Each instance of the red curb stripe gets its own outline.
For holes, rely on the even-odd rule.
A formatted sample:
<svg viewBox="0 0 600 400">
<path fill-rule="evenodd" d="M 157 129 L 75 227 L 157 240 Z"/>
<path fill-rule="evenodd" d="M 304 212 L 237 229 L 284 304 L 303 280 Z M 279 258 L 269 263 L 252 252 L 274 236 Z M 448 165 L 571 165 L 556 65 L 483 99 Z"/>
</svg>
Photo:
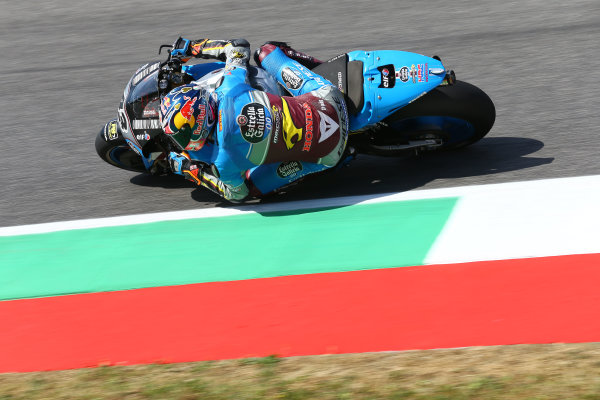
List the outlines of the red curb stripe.
<svg viewBox="0 0 600 400">
<path fill-rule="evenodd" d="M 292 276 L 244 281 L 211 283 L 0 302 L 0 372 L 63 369 L 112 364 L 131 364 L 157 362 L 178 362 L 279 354 L 284 356 L 528 343 L 573 342 L 600 341 L 600 254 L 542 258 Z"/>
</svg>

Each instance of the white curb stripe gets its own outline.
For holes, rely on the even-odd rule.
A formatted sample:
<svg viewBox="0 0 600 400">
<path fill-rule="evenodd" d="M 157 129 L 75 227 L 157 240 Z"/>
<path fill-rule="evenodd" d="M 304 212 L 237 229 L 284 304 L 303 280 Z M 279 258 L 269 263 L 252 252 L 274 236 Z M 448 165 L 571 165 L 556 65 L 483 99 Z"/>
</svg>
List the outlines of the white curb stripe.
<svg viewBox="0 0 600 400">
<path fill-rule="evenodd" d="M 600 253 L 600 175 L 574 178 L 546 180 L 474 187 L 464 192 L 461 196 L 449 220 L 441 232 L 425 260 L 425 264 L 442 264 L 505 259 L 554 256 L 559 255 Z"/>
<path fill-rule="evenodd" d="M 371 204 L 383 202 L 400 201 L 452 197 L 462 197 L 457 207 L 460 211 L 467 207 L 482 207 L 485 212 L 496 212 L 485 204 L 490 204 L 490 197 L 496 198 L 510 194 L 511 205 L 517 204 L 521 192 L 528 193 L 541 187 L 552 188 L 565 192 L 561 187 L 581 192 L 578 196 L 588 196 L 592 200 L 597 200 L 600 183 L 600 175 L 583 177 L 567 178 L 473 186 L 408 191 L 408 192 L 344 197 L 248 206 L 240 206 L 236 208 L 209 208 L 114 217 L 68 221 L 8 227 L 0 227 L 0 236 L 9 236 L 45 233 L 68 230 L 118 226 L 187 219 L 220 217 L 260 212 L 270 212 L 342 206 L 357 204 Z M 437 263 L 439 259 L 454 258 L 436 255 L 446 249 L 445 241 L 456 237 L 447 226 L 442 233 L 444 237 L 437 241 L 427 260 L 428 263 Z M 450 224 L 456 224 L 456 211 L 450 219 Z M 590 217 L 590 221 L 597 221 L 599 211 L 595 209 L 596 219 Z M 464 205 L 464 198 L 472 198 L 466 205 Z M 533 204 L 534 208 L 541 205 Z M 595 197 L 590 192 L 595 193 Z"/>
</svg>

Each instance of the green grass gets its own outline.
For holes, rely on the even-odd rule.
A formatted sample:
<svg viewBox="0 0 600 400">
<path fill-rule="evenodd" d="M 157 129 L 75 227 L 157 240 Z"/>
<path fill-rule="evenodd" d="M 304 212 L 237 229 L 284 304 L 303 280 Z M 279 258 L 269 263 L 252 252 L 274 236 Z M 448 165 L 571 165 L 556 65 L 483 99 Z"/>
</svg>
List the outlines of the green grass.
<svg viewBox="0 0 600 400">
<path fill-rule="evenodd" d="M 109 399 L 198 399 L 207 400 L 238 399 L 242 400 L 275 399 L 303 400 L 308 399 L 385 399 L 436 400 L 505 399 L 553 399 L 600 400 L 600 345 L 592 343 L 569 345 L 531 345 L 442 350 L 281 358 L 275 355 L 263 358 L 176 364 L 160 364 L 137 366 L 108 366 L 91 369 L 13 374 L 0 374 L 0 400 L 72 399 L 76 400 Z"/>
</svg>

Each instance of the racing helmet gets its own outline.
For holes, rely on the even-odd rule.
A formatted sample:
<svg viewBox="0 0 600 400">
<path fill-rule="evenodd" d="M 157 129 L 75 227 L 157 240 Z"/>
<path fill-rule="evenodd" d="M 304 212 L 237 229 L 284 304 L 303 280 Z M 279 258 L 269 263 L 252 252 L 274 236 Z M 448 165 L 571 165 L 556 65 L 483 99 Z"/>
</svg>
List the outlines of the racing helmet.
<svg viewBox="0 0 600 400">
<path fill-rule="evenodd" d="M 196 85 L 192 83 L 180 86 L 174 89 L 164 96 L 161 102 L 160 113 L 160 119 L 161 125 L 165 133 L 172 138 L 181 150 L 189 150 L 193 151 L 201 149 L 215 125 L 217 107 L 216 94 L 210 92 L 204 88 Z"/>
</svg>

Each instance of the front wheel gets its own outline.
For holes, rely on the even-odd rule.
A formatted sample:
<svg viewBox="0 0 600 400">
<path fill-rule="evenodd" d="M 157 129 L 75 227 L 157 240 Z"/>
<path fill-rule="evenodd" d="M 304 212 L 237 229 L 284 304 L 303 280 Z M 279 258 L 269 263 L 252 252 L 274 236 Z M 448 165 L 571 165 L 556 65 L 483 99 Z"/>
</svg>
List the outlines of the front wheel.
<svg viewBox="0 0 600 400">
<path fill-rule="evenodd" d="M 95 143 L 95 147 L 98 155 L 107 163 L 126 170 L 138 172 L 147 172 L 146 168 L 141 157 L 130 148 L 122 134 L 115 119 L 108 122 L 100 131 L 96 137 Z"/>
<path fill-rule="evenodd" d="M 485 136 L 491 129 L 495 120 L 495 106 L 487 94 L 477 87 L 464 81 L 456 81 L 454 85 L 440 86 L 413 102 L 402 108 L 382 121 L 378 129 L 372 136 L 371 145 L 372 149 L 392 149 L 396 147 L 406 147 L 406 143 L 417 143 L 425 141 L 432 143 L 429 149 L 453 149 L 473 144 Z"/>
</svg>

